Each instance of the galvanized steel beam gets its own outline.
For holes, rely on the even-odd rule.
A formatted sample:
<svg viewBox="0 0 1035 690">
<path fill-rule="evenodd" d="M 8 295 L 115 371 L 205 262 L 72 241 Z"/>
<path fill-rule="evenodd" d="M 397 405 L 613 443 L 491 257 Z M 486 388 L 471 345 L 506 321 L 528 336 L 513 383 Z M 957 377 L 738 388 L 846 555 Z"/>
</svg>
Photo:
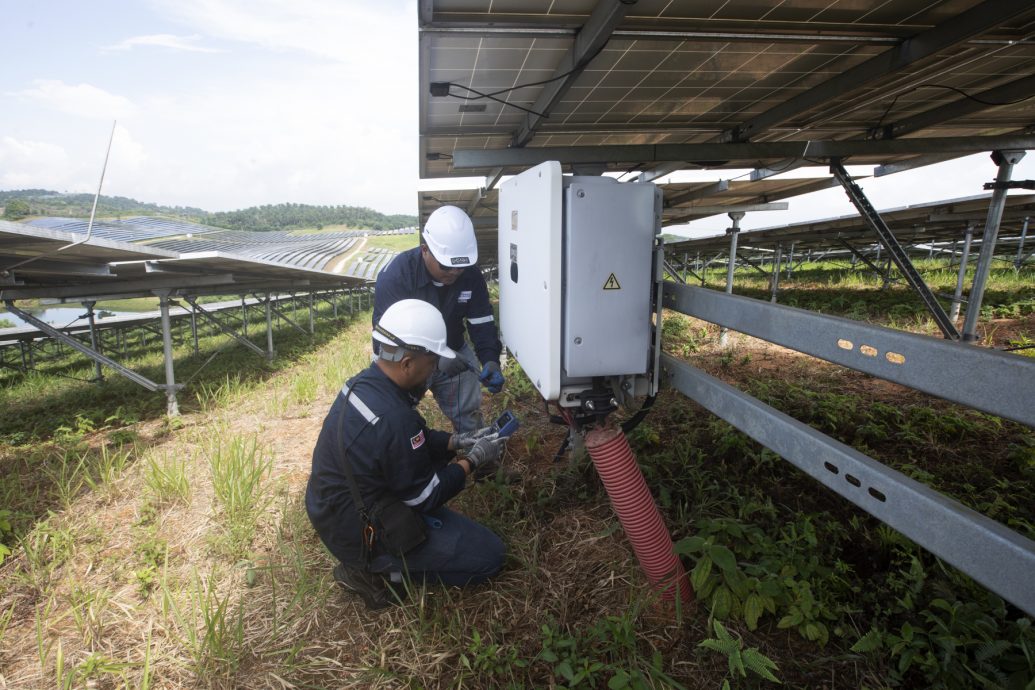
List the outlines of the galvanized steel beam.
<svg viewBox="0 0 1035 690">
<path fill-rule="evenodd" d="M 495 149 L 463 149 L 454 151 L 453 169 L 512 167 L 530 167 L 548 161 L 557 161 L 563 164 L 610 163 L 619 164 L 684 161 L 719 161 L 765 159 L 783 159 L 801 156 L 806 149 L 810 158 L 843 158 L 862 155 L 872 156 L 922 154 L 969 154 L 1000 150 L 1022 150 L 1035 148 L 1035 134 L 967 137 L 915 138 L 885 140 L 827 140 L 737 143 L 604 145 L 598 146 L 542 147 Z"/>
<path fill-rule="evenodd" d="M 880 463 L 875 460 L 701 371 L 664 353 L 660 365 L 674 388 L 773 451 L 816 480 L 1017 606 L 1030 615 L 1035 615 L 1035 589 L 1031 582 L 1031 573 L 1035 572 L 1035 543 L 991 519 Z"/>
<path fill-rule="evenodd" d="M 663 303 L 665 307 L 810 355 L 1035 428 L 1035 360 L 1019 356 L 887 328 L 734 295 L 727 295 L 710 289 L 666 282 Z M 980 372 L 980 375 L 960 377 L 958 372 Z"/>
</svg>

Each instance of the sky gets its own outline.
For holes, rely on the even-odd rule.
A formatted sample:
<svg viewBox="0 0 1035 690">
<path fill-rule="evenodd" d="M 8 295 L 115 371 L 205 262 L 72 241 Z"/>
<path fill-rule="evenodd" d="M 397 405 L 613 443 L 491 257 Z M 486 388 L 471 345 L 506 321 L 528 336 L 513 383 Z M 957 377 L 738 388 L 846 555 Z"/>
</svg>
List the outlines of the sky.
<svg viewBox="0 0 1035 690">
<path fill-rule="evenodd" d="M 418 121 L 417 2 L 411 0 L 97 0 L 0 0 L 5 25 L 0 51 L 0 189 L 44 188 L 70 192 L 95 192 L 113 121 L 117 121 L 103 192 L 158 204 L 190 206 L 216 211 L 283 202 L 364 206 L 386 213 L 417 214 L 417 190 L 478 187 L 482 180 L 418 180 Z M 994 179 L 996 168 L 985 154 L 861 183 L 877 209 L 980 194 L 982 183 Z M 842 189 L 832 189 L 789 200 L 789 211 L 749 213 L 741 226 L 747 229 L 854 213 Z M 721 215 L 675 231 L 698 235 L 722 231 L 730 222 Z M 671 179 L 729 179 L 745 171 L 717 171 L 703 174 L 678 174 Z M 1035 152 L 1015 168 L 1015 179 L 1035 179 Z M 849 168 L 853 173 L 870 173 L 870 168 Z"/>
</svg>

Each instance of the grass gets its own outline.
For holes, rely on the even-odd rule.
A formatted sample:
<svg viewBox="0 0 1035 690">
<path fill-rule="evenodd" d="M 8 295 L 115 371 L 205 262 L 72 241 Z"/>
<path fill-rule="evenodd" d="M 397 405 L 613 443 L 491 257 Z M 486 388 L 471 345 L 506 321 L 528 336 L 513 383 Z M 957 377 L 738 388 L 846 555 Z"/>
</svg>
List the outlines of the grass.
<svg viewBox="0 0 1035 690">
<path fill-rule="evenodd" d="M 419 243 L 419 237 L 417 233 L 405 235 L 372 235 L 367 238 L 367 243 L 366 248 L 381 248 L 397 252 L 404 251 L 416 247 Z"/>
<path fill-rule="evenodd" d="M 302 503 L 311 452 L 322 418 L 345 378 L 369 363 L 369 312 L 315 338 L 277 336 L 283 363 L 233 357 L 183 393 L 183 421 L 169 425 L 128 397 L 95 398 L 49 422 L 27 413 L 30 429 L 4 432 L 0 532 L 14 548 L 0 567 L 0 668 L 11 687 L 461 687 L 692 688 L 771 687 L 770 673 L 786 687 L 1024 687 L 1035 675 L 1031 621 L 966 577 L 855 508 L 686 399 L 667 391 L 630 438 L 644 473 L 692 577 L 699 607 L 677 619 L 655 605 L 588 458 L 552 459 L 566 430 L 550 423 L 529 381 L 512 361 L 504 394 L 485 399 L 486 418 L 509 406 L 523 420 L 506 460 L 523 474 L 521 484 L 474 484 L 456 498 L 454 506 L 498 532 L 509 546 L 506 568 L 492 583 L 463 591 L 433 586 L 413 587 L 405 604 L 374 615 L 331 583 L 331 558 L 314 534 Z M 735 335 L 733 354 L 718 352 L 716 328 L 682 317 L 665 319 L 665 347 L 758 398 L 1034 538 L 1035 434 L 1029 429 L 911 392 L 885 389 L 863 375 L 766 349 Z M 67 393 L 27 376 L 18 402 L 28 412 L 58 404 Z M 425 399 L 419 410 L 435 428 L 446 424 L 435 405 Z"/>
</svg>

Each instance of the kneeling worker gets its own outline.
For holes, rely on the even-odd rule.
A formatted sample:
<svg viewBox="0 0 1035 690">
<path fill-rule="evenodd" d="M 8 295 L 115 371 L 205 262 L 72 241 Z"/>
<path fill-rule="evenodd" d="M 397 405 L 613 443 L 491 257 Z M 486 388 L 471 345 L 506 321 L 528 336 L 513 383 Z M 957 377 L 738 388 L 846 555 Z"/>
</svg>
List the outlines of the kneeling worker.
<svg viewBox="0 0 1035 690">
<path fill-rule="evenodd" d="M 464 488 L 466 477 L 475 469 L 498 461 L 503 443 L 487 428 L 456 434 L 430 429 L 415 408 L 441 358 L 455 358 L 455 354 L 446 344 L 446 327 L 438 309 L 421 300 L 405 299 L 386 308 L 372 333 L 380 346 L 377 360 L 345 384 L 328 412 L 314 451 L 311 474 L 306 491 L 307 514 L 324 544 L 341 563 L 333 570 L 336 582 L 361 596 L 368 608 L 380 608 L 392 602 L 389 584 L 401 582 L 404 574 L 417 581 L 429 580 L 457 586 L 482 582 L 498 573 L 504 561 L 505 545 L 491 530 L 447 508 L 445 504 Z"/>
</svg>

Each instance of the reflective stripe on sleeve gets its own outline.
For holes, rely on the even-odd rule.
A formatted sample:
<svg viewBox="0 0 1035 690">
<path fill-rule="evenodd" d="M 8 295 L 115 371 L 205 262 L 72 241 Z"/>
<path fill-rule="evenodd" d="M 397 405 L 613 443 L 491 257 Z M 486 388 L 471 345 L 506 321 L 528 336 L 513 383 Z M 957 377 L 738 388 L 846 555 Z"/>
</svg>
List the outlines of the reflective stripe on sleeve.
<svg viewBox="0 0 1035 690">
<path fill-rule="evenodd" d="M 431 479 L 420 494 L 416 497 L 412 499 L 403 501 L 404 504 L 411 507 L 417 506 L 426 500 L 440 483 L 439 477 L 435 474 L 433 474 Z"/>
<path fill-rule="evenodd" d="M 349 401 L 356 410 L 372 425 L 377 423 L 379 419 L 361 399 L 355 393 L 349 394 L 349 389 L 346 383 L 341 389 L 341 393 L 348 396 Z"/>
<path fill-rule="evenodd" d="M 482 317 L 473 318 L 469 318 L 468 321 L 471 324 L 480 324 L 492 322 L 494 321 L 494 317 L 491 313 L 490 315 Z"/>
</svg>

